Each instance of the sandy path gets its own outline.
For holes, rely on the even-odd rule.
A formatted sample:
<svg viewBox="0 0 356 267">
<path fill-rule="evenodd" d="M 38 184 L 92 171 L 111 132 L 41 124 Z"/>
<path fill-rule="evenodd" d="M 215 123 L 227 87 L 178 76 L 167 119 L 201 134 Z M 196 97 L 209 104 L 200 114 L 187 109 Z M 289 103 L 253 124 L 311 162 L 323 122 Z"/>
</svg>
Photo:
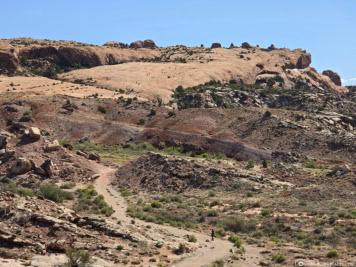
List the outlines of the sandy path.
<svg viewBox="0 0 356 267">
<path fill-rule="evenodd" d="M 184 230 L 168 226 L 164 226 L 140 221 L 136 224 L 149 225 L 154 225 L 154 226 L 165 230 L 174 235 L 182 237 L 189 234 L 190 235 L 194 234 L 197 237 L 198 243 L 202 244 L 202 248 L 198 249 L 198 251 L 178 263 L 173 264 L 170 266 L 181 267 L 185 266 L 196 267 L 207 266 L 217 260 L 227 258 L 231 253 L 230 251 L 233 247 L 229 241 L 217 239 L 213 242 L 206 242 L 206 240 L 210 240 L 210 237 L 204 234 Z M 130 218 L 126 216 L 126 204 L 125 199 L 121 197 L 120 193 L 113 189 L 111 185 L 111 178 L 114 177 L 115 169 L 107 168 L 103 168 L 101 171 L 101 176 L 95 181 L 94 185 L 99 194 L 103 195 L 108 204 L 114 208 L 115 212 L 112 216 L 123 222 L 130 222 Z"/>
</svg>

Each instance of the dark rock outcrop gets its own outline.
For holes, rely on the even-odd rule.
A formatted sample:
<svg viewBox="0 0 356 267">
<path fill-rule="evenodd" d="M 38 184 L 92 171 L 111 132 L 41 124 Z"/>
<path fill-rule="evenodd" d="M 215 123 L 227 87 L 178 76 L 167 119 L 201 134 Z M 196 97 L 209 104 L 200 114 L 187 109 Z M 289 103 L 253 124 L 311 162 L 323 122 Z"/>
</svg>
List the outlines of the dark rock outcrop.
<svg viewBox="0 0 356 267">
<path fill-rule="evenodd" d="M 211 46 L 211 48 L 222 48 L 222 45 L 219 43 L 213 43 Z"/>
<path fill-rule="evenodd" d="M 249 49 L 253 47 L 247 42 L 243 42 L 241 47 L 245 49 Z"/>
<path fill-rule="evenodd" d="M 106 43 L 102 46 L 110 47 L 121 48 L 127 48 L 129 47 L 127 43 L 112 41 Z"/>
<path fill-rule="evenodd" d="M 327 76 L 331 79 L 334 84 L 340 86 L 342 85 L 341 78 L 338 74 L 338 73 L 335 72 L 331 70 L 326 70 L 322 72 L 322 74 Z"/>
<path fill-rule="evenodd" d="M 299 57 L 296 67 L 296 68 L 301 69 L 308 68 L 311 63 L 311 54 L 309 53 L 305 53 L 303 54 Z"/>
<path fill-rule="evenodd" d="M 129 47 L 130 48 L 143 48 L 143 42 L 141 40 L 137 40 L 139 41 L 132 42 Z"/>
<path fill-rule="evenodd" d="M 145 40 L 144 40 L 143 44 L 143 48 L 156 48 L 157 46 L 153 40 L 149 39 Z"/>
</svg>

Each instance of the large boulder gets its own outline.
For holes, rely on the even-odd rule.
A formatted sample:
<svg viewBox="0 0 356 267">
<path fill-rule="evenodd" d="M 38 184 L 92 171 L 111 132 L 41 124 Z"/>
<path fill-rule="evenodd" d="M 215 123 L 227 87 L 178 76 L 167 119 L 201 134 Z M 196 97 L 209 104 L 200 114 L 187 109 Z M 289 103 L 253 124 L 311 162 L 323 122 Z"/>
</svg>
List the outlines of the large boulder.
<svg viewBox="0 0 356 267">
<path fill-rule="evenodd" d="M 41 166 L 41 167 L 46 173 L 48 177 L 52 177 L 54 174 L 54 165 L 52 160 L 46 160 Z"/>
<path fill-rule="evenodd" d="M 88 157 L 90 160 L 94 160 L 98 162 L 102 161 L 101 160 L 100 154 L 99 156 L 97 153 L 90 153 Z"/>
<path fill-rule="evenodd" d="M 211 46 L 211 48 L 222 48 L 222 45 L 219 43 L 213 43 Z"/>
<path fill-rule="evenodd" d="M 144 40 L 143 44 L 143 48 L 155 48 L 157 47 L 154 41 L 150 39 L 146 39 L 148 40 Z"/>
<path fill-rule="evenodd" d="M 20 174 L 24 174 L 32 170 L 34 166 L 32 161 L 22 157 L 19 157 L 12 166 L 11 169 L 11 173 L 19 175 Z"/>
<path fill-rule="evenodd" d="M 338 74 L 338 73 L 335 72 L 331 70 L 326 70 L 322 72 L 322 74 L 327 76 L 331 79 L 334 84 L 340 86 L 342 85 L 341 78 Z"/>
<path fill-rule="evenodd" d="M 245 49 L 249 49 L 253 47 L 247 42 L 243 42 L 241 47 Z"/>
<path fill-rule="evenodd" d="M 132 42 L 129 47 L 132 48 L 143 48 L 143 42 L 141 40 L 137 40 L 139 41 Z"/>
<path fill-rule="evenodd" d="M 35 139 L 39 139 L 41 138 L 41 134 L 39 129 L 36 127 L 32 127 L 29 129 L 29 133 L 31 137 Z"/>
<path fill-rule="evenodd" d="M 303 53 L 299 58 L 297 62 L 296 68 L 297 67 L 299 69 L 303 69 L 309 67 L 309 66 L 311 63 L 311 54 L 309 53 Z"/>
<path fill-rule="evenodd" d="M 48 144 L 47 145 L 45 150 L 48 152 L 55 151 L 59 150 L 61 147 L 58 141 L 59 140 L 54 140 L 54 141 Z"/>
<path fill-rule="evenodd" d="M 271 51 L 276 49 L 275 45 L 273 44 L 271 44 L 267 49 Z"/>
</svg>

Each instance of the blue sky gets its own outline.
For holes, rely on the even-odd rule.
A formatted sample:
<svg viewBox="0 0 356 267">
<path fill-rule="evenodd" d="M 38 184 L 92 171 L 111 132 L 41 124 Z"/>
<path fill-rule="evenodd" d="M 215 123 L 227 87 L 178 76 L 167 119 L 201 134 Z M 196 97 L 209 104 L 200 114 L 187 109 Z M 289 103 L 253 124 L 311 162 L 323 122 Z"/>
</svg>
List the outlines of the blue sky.
<svg viewBox="0 0 356 267">
<path fill-rule="evenodd" d="M 203 43 L 207 46 L 214 42 L 220 42 L 225 46 L 229 46 L 232 41 L 236 46 L 246 41 L 254 45 L 258 44 L 262 47 L 266 47 L 273 43 L 278 47 L 302 48 L 312 53 L 312 65 L 320 72 L 326 69 L 331 69 L 339 73 L 347 85 L 356 84 L 356 0 L 300 0 L 296 1 L 276 0 L 224 0 L 182 0 L 178 1 L 146 0 L 126 1 L 116 0 L 30 0 L 1 0 L 2 13 L 0 17 L 0 38 L 27 37 L 58 40 L 73 40 L 101 45 L 106 42 L 113 40 L 117 41 L 130 42 L 140 39 L 154 39 L 159 46 L 182 44 L 190 46 L 198 46 Z"/>
</svg>

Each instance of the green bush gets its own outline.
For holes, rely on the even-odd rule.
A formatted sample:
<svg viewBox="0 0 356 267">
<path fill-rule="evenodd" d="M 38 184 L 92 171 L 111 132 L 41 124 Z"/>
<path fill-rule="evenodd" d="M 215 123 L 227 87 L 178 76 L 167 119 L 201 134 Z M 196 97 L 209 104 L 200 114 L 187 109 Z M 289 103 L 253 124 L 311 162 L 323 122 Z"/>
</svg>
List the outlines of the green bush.
<svg viewBox="0 0 356 267">
<path fill-rule="evenodd" d="M 180 243 L 179 246 L 175 251 L 176 254 L 180 255 L 185 253 L 186 251 L 186 246 L 182 243 Z"/>
<path fill-rule="evenodd" d="M 197 242 L 197 239 L 195 235 L 189 235 L 188 240 L 188 242 L 195 243 Z"/>
<path fill-rule="evenodd" d="M 176 114 L 176 112 L 174 111 L 169 111 L 168 114 L 169 117 L 175 116 Z"/>
<path fill-rule="evenodd" d="M 217 217 L 219 214 L 217 210 L 211 209 L 213 210 L 209 210 L 207 213 L 207 216 L 210 217 Z"/>
<path fill-rule="evenodd" d="M 32 197 L 36 194 L 30 189 L 24 188 L 20 186 L 18 186 L 14 183 L 9 180 L 7 180 L 3 179 L 1 184 L 0 185 L 0 191 L 9 192 L 25 197 L 25 196 Z"/>
<path fill-rule="evenodd" d="M 151 203 L 151 207 L 154 208 L 161 208 L 162 204 L 161 203 L 157 201 L 154 201 Z"/>
<path fill-rule="evenodd" d="M 307 161 L 306 161 L 304 165 L 306 167 L 304 168 L 309 168 L 314 169 L 318 168 L 318 165 L 316 161 L 314 160 L 309 160 Z"/>
<path fill-rule="evenodd" d="M 145 119 L 140 119 L 138 123 L 138 125 L 144 125 L 145 123 Z"/>
<path fill-rule="evenodd" d="M 75 187 L 76 185 L 76 183 L 74 182 L 70 182 L 68 183 L 62 184 L 60 187 L 60 189 L 71 189 Z"/>
<path fill-rule="evenodd" d="M 83 211 L 96 214 L 102 214 L 107 216 L 111 216 L 114 212 L 113 208 L 107 204 L 105 200 L 103 195 L 98 195 L 97 191 L 95 190 L 93 186 L 90 186 L 84 189 L 79 189 L 76 191 L 79 196 L 78 200 L 75 204 L 73 208 L 76 212 L 80 212 Z"/>
<path fill-rule="evenodd" d="M 265 117 L 271 117 L 272 115 L 273 114 L 269 111 L 266 111 L 264 114 Z"/>
<path fill-rule="evenodd" d="M 272 256 L 274 262 L 275 261 L 277 263 L 281 263 L 285 262 L 286 258 L 284 254 L 280 253 L 281 254 L 277 254 Z"/>
<path fill-rule="evenodd" d="M 74 198 L 72 193 L 62 190 L 54 185 L 49 183 L 45 183 L 40 186 L 40 195 L 41 195 L 45 198 L 53 201 L 59 203 L 63 202 L 63 200 L 73 200 Z"/>
<path fill-rule="evenodd" d="M 268 168 L 268 163 L 265 159 L 262 163 L 263 168 Z"/>
<path fill-rule="evenodd" d="M 242 244 L 242 241 L 239 236 L 235 235 L 230 235 L 232 236 L 229 236 L 228 240 L 234 244 L 234 246 L 237 246 L 235 247 L 240 248 Z"/>
<path fill-rule="evenodd" d="M 155 109 L 151 109 L 150 114 L 150 116 L 155 116 L 157 112 L 156 111 Z"/>
<path fill-rule="evenodd" d="M 272 211 L 271 210 L 267 208 L 263 208 L 261 211 L 261 215 L 264 216 L 268 216 L 272 214 Z"/>
<path fill-rule="evenodd" d="M 255 231 L 256 229 L 256 222 L 253 220 L 246 221 L 246 220 L 240 218 L 234 217 L 229 217 L 225 218 L 220 222 L 223 227 L 225 231 L 230 231 L 235 233 L 242 232 L 248 232 Z"/>
<path fill-rule="evenodd" d="M 87 251 L 82 250 L 75 248 L 70 248 L 66 249 L 66 255 L 68 259 L 67 266 L 72 267 L 86 266 L 89 264 L 90 264 L 92 258 L 91 254 Z"/>
<path fill-rule="evenodd" d="M 98 111 L 104 114 L 106 114 L 106 109 L 102 106 L 98 106 Z"/>
<path fill-rule="evenodd" d="M 249 169 L 254 168 L 255 164 L 256 163 L 252 160 L 249 160 L 247 166 L 245 166 Z"/>
<path fill-rule="evenodd" d="M 334 258 L 338 256 L 337 251 L 333 250 L 332 250 L 328 252 L 326 256 L 329 258 Z"/>
<path fill-rule="evenodd" d="M 211 202 L 209 206 L 212 207 L 220 205 L 220 202 L 217 200 L 215 200 Z"/>
</svg>

